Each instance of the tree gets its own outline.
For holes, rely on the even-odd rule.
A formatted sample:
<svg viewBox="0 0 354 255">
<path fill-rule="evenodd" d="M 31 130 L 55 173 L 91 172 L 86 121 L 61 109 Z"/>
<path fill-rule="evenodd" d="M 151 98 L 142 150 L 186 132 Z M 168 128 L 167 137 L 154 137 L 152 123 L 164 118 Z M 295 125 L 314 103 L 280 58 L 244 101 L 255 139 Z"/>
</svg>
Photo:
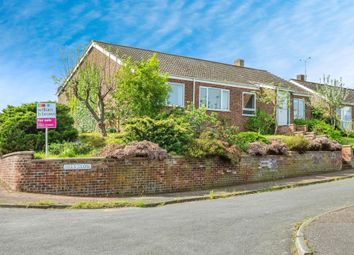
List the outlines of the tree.
<svg viewBox="0 0 354 255">
<path fill-rule="evenodd" d="M 44 129 L 36 129 L 36 106 L 35 102 L 30 104 L 24 104 L 17 107 L 13 106 L 9 106 L 0 113 L 0 154 L 3 154 L 18 151 L 29 150 L 42 151 L 45 144 L 45 138 Z M 69 115 L 70 109 L 66 106 L 58 104 L 57 107 L 57 129 L 49 129 L 49 141 L 55 143 L 61 143 L 67 141 L 73 141 L 77 138 L 78 132 L 73 126 L 73 118 Z"/>
<path fill-rule="evenodd" d="M 75 103 L 74 109 L 78 109 L 80 108 L 79 104 L 87 109 L 95 121 L 98 128 L 103 136 L 107 136 L 106 125 L 107 107 L 111 102 L 110 94 L 116 89 L 116 82 L 115 75 L 118 69 L 118 64 L 109 57 L 93 53 L 88 56 L 79 66 L 79 67 L 71 72 L 69 66 L 71 66 L 72 58 L 67 52 L 64 57 L 64 61 L 65 77 L 69 77 L 64 82 L 69 98 L 73 97 L 77 100 L 70 100 Z M 63 79 L 55 79 L 61 83 L 62 83 Z"/>
<path fill-rule="evenodd" d="M 115 105 L 117 106 L 118 114 L 121 123 L 125 121 L 127 118 L 144 116 L 155 117 L 166 105 L 170 88 L 167 83 L 168 75 L 167 73 L 161 74 L 159 67 L 159 61 L 155 53 L 151 58 L 138 62 L 134 62 L 129 58 L 125 59 L 117 74 L 116 78 L 117 88 L 114 94 L 114 98 L 116 99 Z"/>
<path fill-rule="evenodd" d="M 339 118 L 337 112 L 341 107 L 342 109 L 344 103 L 348 96 L 349 91 L 345 88 L 345 84 L 342 81 L 342 79 L 336 80 L 338 79 L 331 79 L 330 75 L 324 75 L 322 79 L 320 79 L 320 84 L 317 85 L 317 92 L 322 100 L 317 100 L 318 102 L 317 106 L 323 105 L 321 107 L 326 109 L 328 114 L 328 118 L 329 118 L 332 125 L 334 128 L 339 122 Z"/>
</svg>

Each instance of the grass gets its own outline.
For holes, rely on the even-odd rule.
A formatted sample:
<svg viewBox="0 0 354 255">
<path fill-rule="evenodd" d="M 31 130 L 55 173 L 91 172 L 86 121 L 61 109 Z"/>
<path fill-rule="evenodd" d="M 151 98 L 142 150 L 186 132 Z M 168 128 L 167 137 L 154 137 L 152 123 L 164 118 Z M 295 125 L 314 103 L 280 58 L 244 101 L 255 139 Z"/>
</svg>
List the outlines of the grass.
<svg viewBox="0 0 354 255">
<path fill-rule="evenodd" d="M 38 206 L 36 205 L 41 206 L 47 206 L 54 205 L 58 204 L 58 203 L 50 201 L 40 201 L 36 202 L 32 202 L 28 203 L 28 206 Z"/>
<path fill-rule="evenodd" d="M 127 201 L 114 201 L 112 202 L 82 202 L 76 203 L 71 206 L 72 209 L 91 209 L 110 208 L 129 207 L 142 207 L 140 208 L 146 207 L 146 204 L 142 201 L 131 202 Z"/>
<path fill-rule="evenodd" d="M 350 145 L 354 146 L 354 138 L 348 137 L 342 137 L 342 144 Z"/>
</svg>

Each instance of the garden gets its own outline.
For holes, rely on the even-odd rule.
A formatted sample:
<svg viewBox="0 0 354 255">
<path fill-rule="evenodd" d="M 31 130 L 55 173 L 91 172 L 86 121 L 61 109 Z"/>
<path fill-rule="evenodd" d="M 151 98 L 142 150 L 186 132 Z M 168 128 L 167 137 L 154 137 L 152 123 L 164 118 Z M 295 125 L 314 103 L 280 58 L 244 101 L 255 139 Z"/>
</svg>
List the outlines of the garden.
<svg viewBox="0 0 354 255">
<path fill-rule="evenodd" d="M 84 65 L 73 79 L 67 86 L 66 95 L 69 99 L 69 106 L 57 104 L 57 128 L 49 130 L 49 158 L 86 157 L 101 156 L 121 159 L 136 156 L 163 159 L 171 155 L 180 155 L 193 158 L 220 157 L 238 163 L 243 152 L 252 155 L 285 155 L 290 151 L 302 152 L 319 150 L 330 151 L 341 150 L 341 144 L 352 144 L 354 140 L 354 132 L 346 132 L 333 122 L 333 116 L 325 116 L 326 111 L 316 106 L 312 106 L 314 119 L 308 120 L 297 119 L 294 124 L 307 125 L 309 130 L 320 136 L 306 137 L 302 135 L 287 136 L 274 134 L 276 130 L 275 114 L 271 115 L 258 109 L 256 116 L 250 117 L 245 126 L 246 132 L 239 132 L 238 128 L 228 124 L 227 120 L 220 118 L 217 114 L 208 112 L 204 107 L 196 108 L 192 105 L 183 108 L 167 106 L 170 88 L 167 82 L 168 74 L 160 74 L 158 59 L 154 56 L 146 61 L 132 62 L 128 58 L 122 68 L 108 79 L 101 67 L 92 64 Z M 36 128 L 36 104 L 32 103 L 15 107 L 10 105 L 0 113 L 0 155 L 18 151 L 34 150 L 36 158 L 44 158 L 44 131 Z M 259 99 L 265 98 L 260 95 Z"/>
</svg>

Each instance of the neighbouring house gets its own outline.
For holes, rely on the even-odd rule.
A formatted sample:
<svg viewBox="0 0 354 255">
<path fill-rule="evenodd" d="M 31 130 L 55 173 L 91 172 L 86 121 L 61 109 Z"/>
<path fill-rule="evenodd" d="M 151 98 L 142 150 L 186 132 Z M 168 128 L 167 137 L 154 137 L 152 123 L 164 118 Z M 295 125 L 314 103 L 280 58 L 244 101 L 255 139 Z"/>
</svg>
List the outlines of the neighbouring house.
<svg viewBox="0 0 354 255">
<path fill-rule="evenodd" d="M 341 122 L 342 128 L 348 130 L 352 130 L 353 128 L 353 122 L 354 118 L 353 114 L 354 100 L 354 90 L 349 88 L 345 88 L 347 89 L 347 95 L 343 103 L 343 107 L 339 109 L 337 109 L 338 116 Z M 300 74 L 296 76 L 296 79 L 291 79 L 290 81 L 293 85 L 297 86 L 302 89 L 303 89 L 312 94 L 312 96 L 318 96 L 317 90 L 318 91 L 318 86 L 330 86 L 320 83 L 310 82 L 305 80 L 305 75 L 301 74 Z"/>
<path fill-rule="evenodd" d="M 277 107 L 277 122 L 279 126 L 287 126 L 292 123 L 295 118 L 311 118 L 311 112 L 306 103 L 311 98 L 311 93 L 305 89 L 264 70 L 246 67 L 243 59 L 236 59 L 233 64 L 228 64 L 172 54 L 96 41 L 92 41 L 81 59 L 68 78 L 69 80 L 83 62 L 88 60 L 93 55 L 109 59 L 119 66 L 122 63 L 121 58 L 129 57 L 133 60 L 139 61 L 143 59 L 147 59 L 155 53 L 160 61 L 160 71 L 169 73 L 169 83 L 172 88 L 169 97 L 169 105 L 185 107 L 189 104 L 197 106 L 205 106 L 209 112 L 216 112 L 233 125 L 237 126 L 242 130 L 249 117 L 256 115 L 256 109 L 261 109 L 272 115 L 273 106 L 258 102 L 256 92 L 263 88 L 273 89 L 276 90 L 279 97 L 287 100 L 278 100 L 283 103 Z M 64 104 L 68 102 L 68 94 L 64 92 L 66 91 L 65 82 L 62 87 L 58 90 L 58 101 Z"/>
</svg>

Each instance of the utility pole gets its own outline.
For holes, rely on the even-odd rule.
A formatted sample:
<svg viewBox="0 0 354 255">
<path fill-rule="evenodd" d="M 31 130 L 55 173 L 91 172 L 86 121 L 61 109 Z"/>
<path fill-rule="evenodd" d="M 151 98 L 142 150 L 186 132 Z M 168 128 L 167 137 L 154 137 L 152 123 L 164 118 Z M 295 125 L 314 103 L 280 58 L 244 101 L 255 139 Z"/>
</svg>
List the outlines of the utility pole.
<svg viewBox="0 0 354 255">
<path fill-rule="evenodd" d="M 310 59 L 311 61 L 311 57 L 308 57 L 306 58 L 298 60 L 301 62 L 305 62 L 304 63 L 305 70 L 304 68 L 305 73 L 304 71 L 305 80 L 307 80 L 307 63 Z"/>
</svg>

